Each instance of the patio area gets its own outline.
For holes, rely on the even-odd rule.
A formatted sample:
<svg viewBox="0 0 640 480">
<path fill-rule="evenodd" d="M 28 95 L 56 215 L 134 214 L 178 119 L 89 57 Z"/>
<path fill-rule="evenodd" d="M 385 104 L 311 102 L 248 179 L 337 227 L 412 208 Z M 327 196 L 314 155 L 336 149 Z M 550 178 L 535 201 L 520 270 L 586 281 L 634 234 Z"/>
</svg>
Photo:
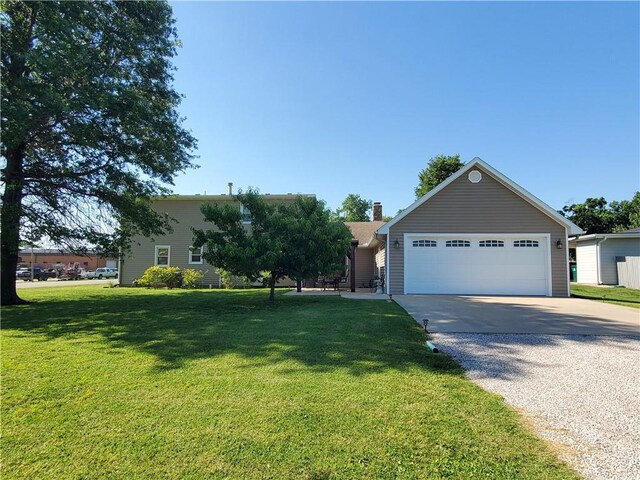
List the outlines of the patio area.
<svg viewBox="0 0 640 480">
<path fill-rule="evenodd" d="M 369 288 L 360 288 L 356 289 L 356 292 L 352 292 L 348 289 L 338 290 L 323 290 L 323 288 L 302 288 L 302 292 L 298 292 L 294 289 L 291 291 L 286 293 L 285 295 L 298 296 L 339 296 L 350 299 L 359 300 L 390 300 L 387 294 L 378 294 L 371 292 Z"/>
</svg>

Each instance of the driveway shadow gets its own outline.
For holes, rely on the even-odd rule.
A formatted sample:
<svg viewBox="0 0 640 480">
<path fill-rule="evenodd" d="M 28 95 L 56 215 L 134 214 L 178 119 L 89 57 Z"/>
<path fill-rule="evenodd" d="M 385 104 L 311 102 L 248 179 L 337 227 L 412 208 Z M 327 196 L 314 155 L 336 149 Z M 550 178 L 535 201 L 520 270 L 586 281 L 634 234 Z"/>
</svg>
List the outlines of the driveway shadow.
<svg viewBox="0 0 640 480">
<path fill-rule="evenodd" d="M 429 319 L 429 329 L 434 332 L 463 333 L 480 333 L 558 335 L 595 335 L 640 336 L 640 309 L 637 309 L 573 298 L 525 297 L 497 297 L 434 295 L 404 295 L 393 298 L 420 324 L 424 318 Z"/>
<path fill-rule="evenodd" d="M 428 328 L 433 334 L 433 340 L 442 351 L 456 358 L 470 375 L 479 378 L 512 379 L 526 377 L 532 370 L 559 367 L 565 362 L 571 362 L 570 353 L 565 347 L 573 343 L 593 344 L 596 349 L 604 342 L 622 349 L 636 349 L 640 339 L 640 310 L 578 299 L 568 298 L 564 299 L 533 297 L 495 297 L 436 295 L 408 295 L 393 297 L 419 324 L 424 318 L 429 319 Z M 528 353 L 533 349 L 538 353 L 532 356 Z"/>
</svg>

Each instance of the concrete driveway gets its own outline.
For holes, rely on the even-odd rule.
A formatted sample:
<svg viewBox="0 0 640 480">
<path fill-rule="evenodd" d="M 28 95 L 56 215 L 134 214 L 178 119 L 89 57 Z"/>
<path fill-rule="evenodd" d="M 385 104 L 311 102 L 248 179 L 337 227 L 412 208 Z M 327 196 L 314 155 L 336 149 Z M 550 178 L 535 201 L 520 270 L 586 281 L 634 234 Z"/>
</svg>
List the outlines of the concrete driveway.
<svg viewBox="0 0 640 480">
<path fill-rule="evenodd" d="M 422 319 L 429 318 L 429 330 L 434 332 L 463 333 L 515 334 L 586 335 L 640 335 L 640 309 L 575 298 L 463 296 L 442 295 L 394 295 L 394 300 L 422 325 Z"/>
</svg>

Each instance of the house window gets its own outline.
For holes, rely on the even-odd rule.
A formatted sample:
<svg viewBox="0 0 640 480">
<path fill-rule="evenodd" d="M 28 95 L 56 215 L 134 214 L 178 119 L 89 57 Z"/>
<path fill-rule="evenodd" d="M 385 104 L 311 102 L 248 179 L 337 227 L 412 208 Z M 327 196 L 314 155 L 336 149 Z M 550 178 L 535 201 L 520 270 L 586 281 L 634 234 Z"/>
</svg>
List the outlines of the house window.
<svg viewBox="0 0 640 480">
<path fill-rule="evenodd" d="M 202 255 L 203 251 L 203 247 L 190 247 L 189 250 L 189 264 L 203 264 L 203 257 Z"/>
<path fill-rule="evenodd" d="M 447 240 L 445 246 L 448 247 L 470 247 L 471 245 L 470 241 L 466 240 Z"/>
<path fill-rule="evenodd" d="M 534 248 L 539 246 L 539 242 L 535 240 L 515 240 L 513 244 L 514 247 L 534 247 Z"/>
<path fill-rule="evenodd" d="M 171 246 L 155 246 L 155 265 L 160 266 L 170 266 L 170 254 Z"/>
<path fill-rule="evenodd" d="M 436 247 L 438 243 L 434 240 L 414 240 L 412 243 L 413 247 Z"/>
<path fill-rule="evenodd" d="M 500 240 L 481 240 L 479 243 L 479 247 L 504 247 L 504 241 Z"/>
<path fill-rule="evenodd" d="M 242 215 L 242 222 L 245 223 L 251 223 L 252 219 L 251 214 L 248 208 L 241 204 L 240 206 L 240 210 Z"/>
</svg>

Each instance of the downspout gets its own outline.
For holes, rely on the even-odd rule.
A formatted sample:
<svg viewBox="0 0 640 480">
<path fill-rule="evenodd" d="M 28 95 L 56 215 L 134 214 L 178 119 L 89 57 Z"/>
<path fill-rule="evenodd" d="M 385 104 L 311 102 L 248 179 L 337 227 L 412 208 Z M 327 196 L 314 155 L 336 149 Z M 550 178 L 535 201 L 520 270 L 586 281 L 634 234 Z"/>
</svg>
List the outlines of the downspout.
<svg viewBox="0 0 640 480">
<path fill-rule="evenodd" d="M 596 244 L 597 268 L 597 282 L 598 286 L 603 284 L 602 280 L 601 269 L 600 245 L 605 242 L 608 238 L 608 236 L 604 235 L 602 239 L 598 240 L 597 240 Z"/>
</svg>

